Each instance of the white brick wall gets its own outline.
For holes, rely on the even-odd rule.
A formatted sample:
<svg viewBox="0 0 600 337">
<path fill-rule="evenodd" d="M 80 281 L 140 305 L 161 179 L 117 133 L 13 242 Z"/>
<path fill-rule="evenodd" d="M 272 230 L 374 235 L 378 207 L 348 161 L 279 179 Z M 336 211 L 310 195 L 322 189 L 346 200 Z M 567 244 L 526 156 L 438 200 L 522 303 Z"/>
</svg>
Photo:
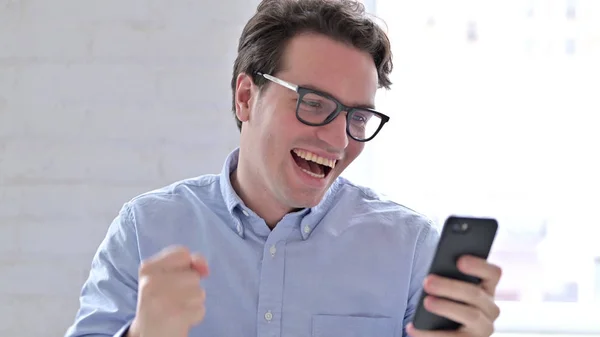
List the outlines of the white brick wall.
<svg viewBox="0 0 600 337">
<path fill-rule="evenodd" d="M 230 111 L 230 79 L 237 40 L 243 26 L 259 0 L 186 1 L 112 0 L 0 0 L 0 337 L 62 336 L 72 320 L 78 305 L 78 295 L 94 252 L 121 204 L 137 194 L 185 177 L 219 171 L 225 155 L 237 145 L 238 133 Z"/>
</svg>

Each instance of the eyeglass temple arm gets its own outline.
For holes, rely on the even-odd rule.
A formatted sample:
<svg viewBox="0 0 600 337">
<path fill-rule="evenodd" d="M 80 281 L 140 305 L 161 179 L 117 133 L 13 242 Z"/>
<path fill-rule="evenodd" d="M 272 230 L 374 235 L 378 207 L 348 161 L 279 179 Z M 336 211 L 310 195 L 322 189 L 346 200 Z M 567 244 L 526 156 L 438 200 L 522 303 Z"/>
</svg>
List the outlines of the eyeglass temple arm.
<svg viewBox="0 0 600 337">
<path fill-rule="evenodd" d="M 275 77 L 268 74 L 260 73 L 262 72 L 257 72 L 257 74 L 262 76 L 267 79 L 273 82 L 283 86 L 291 90 L 296 91 L 298 90 L 298 86 L 288 82 Z"/>
</svg>

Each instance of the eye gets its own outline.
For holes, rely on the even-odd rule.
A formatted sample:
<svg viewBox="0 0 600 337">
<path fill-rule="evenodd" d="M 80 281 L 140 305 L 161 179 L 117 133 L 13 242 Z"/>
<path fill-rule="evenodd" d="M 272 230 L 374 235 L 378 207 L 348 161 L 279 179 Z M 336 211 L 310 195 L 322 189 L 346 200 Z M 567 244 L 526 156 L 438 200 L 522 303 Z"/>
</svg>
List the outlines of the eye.
<svg viewBox="0 0 600 337">
<path fill-rule="evenodd" d="M 319 101 L 313 100 L 309 100 L 305 98 L 305 99 L 302 100 L 302 104 L 312 108 L 321 108 L 322 106 L 321 102 Z"/>
<path fill-rule="evenodd" d="M 356 112 L 352 114 L 352 123 L 355 124 L 366 124 L 368 121 L 372 116 L 372 114 L 365 112 Z"/>
<path fill-rule="evenodd" d="M 367 118 L 366 120 L 365 116 L 355 113 L 352 117 L 353 121 L 359 122 L 363 123 L 367 121 Z"/>
</svg>

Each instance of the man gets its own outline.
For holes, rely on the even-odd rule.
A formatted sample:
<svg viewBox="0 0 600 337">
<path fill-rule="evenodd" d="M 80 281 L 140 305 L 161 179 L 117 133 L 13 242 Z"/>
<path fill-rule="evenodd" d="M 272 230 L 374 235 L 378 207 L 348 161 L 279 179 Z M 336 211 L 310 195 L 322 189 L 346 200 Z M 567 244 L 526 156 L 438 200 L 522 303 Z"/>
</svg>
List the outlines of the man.
<svg viewBox="0 0 600 337">
<path fill-rule="evenodd" d="M 137 197 L 126 203 L 111 225 L 92 262 L 92 270 L 82 289 L 79 312 L 65 336 L 193 337 L 216 336 L 415 336 L 490 336 L 499 311 L 493 300 L 501 269 L 481 260 L 466 257 L 458 263 L 463 272 L 483 278 L 482 287 L 426 275 L 439 236 L 426 218 L 407 208 L 383 199 L 370 190 L 338 177 L 363 150 L 365 143 L 377 135 L 389 118 L 373 109 L 377 88 L 391 86 L 388 76 L 392 68 L 390 48 L 386 34 L 365 15 L 363 6 L 351 1 L 295 0 L 268 0 L 261 3 L 241 34 L 232 82 L 234 111 L 241 134 L 240 148 L 229 155 L 220 175 L 207 175 L 182 181 Z M 410 324 L 422 285 L 432 296 L 425 302 L 429 310 L 464 324 L 457 332 L 416 331 Z M 460 304 L 441 298 L 449 298 L 466 304 Z"/>
</svg>

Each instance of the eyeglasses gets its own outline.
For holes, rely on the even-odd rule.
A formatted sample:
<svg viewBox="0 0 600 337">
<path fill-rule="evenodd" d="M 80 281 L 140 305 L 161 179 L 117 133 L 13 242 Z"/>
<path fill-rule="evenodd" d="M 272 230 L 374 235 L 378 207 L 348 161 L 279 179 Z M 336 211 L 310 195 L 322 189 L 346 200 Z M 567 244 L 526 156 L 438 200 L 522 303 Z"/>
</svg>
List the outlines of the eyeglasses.
<svg viewBox="0 0 600 337">
<path fill-rule="evenodd" d="M 372 140 L 389 120 L 388 116 L 369 108 L 358 108 L 345 106 L 332 96 L 312 89 L 296 85 L 280 79 L 271 75 L 258 72 L 256 73 L 268 80 L 298 93 L 298 99 L 296 107 L 296 116 L 298 120 L 306 125 L 313 126 L 322 126 L 330 123 L 343 111 L 347 111 L 346 120 L 346 133 L 353 139 L 360 142 L 366 142 Z"/>
</svg>

